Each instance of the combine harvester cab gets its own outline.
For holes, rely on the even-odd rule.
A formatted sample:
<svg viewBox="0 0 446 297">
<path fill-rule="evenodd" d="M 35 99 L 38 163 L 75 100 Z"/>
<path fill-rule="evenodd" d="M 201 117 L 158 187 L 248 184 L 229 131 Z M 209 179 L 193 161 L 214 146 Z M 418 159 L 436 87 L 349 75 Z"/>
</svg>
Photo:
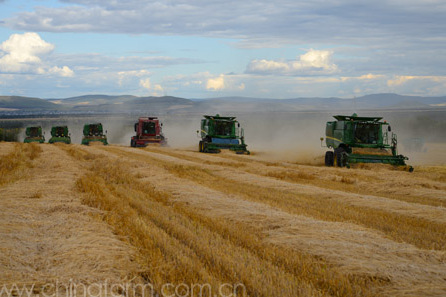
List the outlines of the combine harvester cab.
<svg viewBox="0 0 446 297">
<path fill-rule="evenodd" d="M 69 144 L 71 143 L 71 138 L 67 126 L 53 126 L 51 130 L 51 135 L 52 137 L 50 138 L 49 143 L 54 143 L 59 142 Z"/>
<path fill-rule="evenodd" d="M 101 123 L 95 123 L 91 124 L 85 124 L 83 130 L 83 136 L 81 144 L 85 145 L 89 145 L 92 142 L 100 142 L 104 144 L 102 145 L 108 145 L 106 133 L 104 134 L 103 127 Z"/>
<path fill-rule="evenodd" d="M 234 151 L 238 154 L 250 154 L 244 141 L 244 132 L 236 118 L 237 117 L 222 117 L 217 114 L 216 116 L 209 116 L 205 115 L 201 122 L 201 140 L 199 143 L 199 151 L 207 153 L 219 153 L 223 149 L 228 149 Z M 196 132 L 200 134 L 200 131 Z"/>
<path fill-rule="evenodd" d="M 334 151 L 327 151 L 325 155 L 325 166 L 349 167 L 354 163 L 379 163 L 388 164 L 396 166 L 406 166 L 405 162 L 409 158 L 397 153 L 397 135 L 393 133 L 389 134 L 392 130 L 386 121 L 381 121 L 383 117 L 360 117 L 355 114 L 351 116 L 344 116 L 340 115 L 334 116 L 337 121 L 327 122 L 326 127 L 326 146 Z M 413 172 L 413 167 L 409 166 L 409 171 Z"/>
<path fill-rule="evenodd" d="M 162 125 L 157 117 L 140 117 L 137 123 L 134 124 L 134 128 L 136 135 L 131 137 L 131 147 L 145 147 L 150 144 L 155 144 L 163 146 L 167 145 L 167 140 L 164 136 L 162 132 Z"/>
<path fill-rule="evenodd" d="M 42 131 L 42 127 L 40 126 L 34 126 L 32 127 L 27 127 L 25 132 L 26 136 L 25 140 L 24 138 L 24 143 L 33 143 L 31 142 L 43 143 L 45 142 L 45 138 Z"/>
</svg>

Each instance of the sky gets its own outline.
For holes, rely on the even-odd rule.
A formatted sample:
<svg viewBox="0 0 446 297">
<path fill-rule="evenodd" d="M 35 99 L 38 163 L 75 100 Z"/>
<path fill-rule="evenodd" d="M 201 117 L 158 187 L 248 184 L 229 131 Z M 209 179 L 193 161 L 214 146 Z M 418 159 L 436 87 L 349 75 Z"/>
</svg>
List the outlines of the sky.
<svg viewBox="0 0 446 297">
<path fill-rule="evenodd" d="M 322 0 L 302 1 L 298 0 L 252 1 L 179 0 L 157 1 L 131 0 L 0 0 L 0 95 L 12 95 L 45 98 L 65 98 L 89 94 L 152 96 L 174 96 L 186 98 L 207 98 L 237 96 L 265 98 L 334 97 L 348 98 L 377 93 L 393 93 L 422 96 L 446 96 L 446 0 Z"/>
</svg>

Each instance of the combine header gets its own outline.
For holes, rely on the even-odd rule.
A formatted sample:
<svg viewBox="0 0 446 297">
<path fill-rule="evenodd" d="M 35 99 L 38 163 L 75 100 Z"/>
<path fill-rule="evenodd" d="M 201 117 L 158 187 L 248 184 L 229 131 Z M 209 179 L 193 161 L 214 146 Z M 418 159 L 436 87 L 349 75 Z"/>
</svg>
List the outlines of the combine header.
<svg viewBox="0 0 446 297">
<path fill-rule="evenodd" d="M 344 116 L 340 115 L 334 116 L 337 121 L 327 122 L 326 127 L 326 147 L 335 149 L 332 151 L 327 151 L 325 155 L 325 166 L 349 167 L 353 163 L 380 163 L 401 166 L 406 166 L 405 160 L 409 158 L 397 153 L 397 138 L 396 134 L 388 135 L 391 130 L 389 124 L 385 121 L 381 121 L 383 117 L 360 117 L 355 114 L 351 116 Z M 413 168 L 410 166 L 408 171 L 412 172 Z"/>
<path fill-rule="evenodd" d="M 201 122 L 201 140 L 199 143 L 199 151 L 207 153 L 219 153 L 223 149 L 228 149 L 234 151 L 238 154 L 244 154 L 242 153 L 250 154 L 246 147 L 248 146 L 244 142 L 244 132 L 239 123 L 236 119 L 236 117 L 222 117 L 217 114 L 216 116 L 209 116 L 205 115 Z M 200 134 L 200 131 L 196 132 Z"/>
<path fill-rule="evenodd" d="M 140 117 L 137 123 L 134 124 L 134 128 L 136 135 L 131 137 L 131 147 L 144 147 L 150 144 L 167 145 L 167 140 L 164 136 L 162 132 L 162 123 L 160 123 L 157 117 Z"/>
<path fill-rule="evenodd" d="M 103 131 L 103 127 L 101 123 L 95 123 L 91 124 L 85 124 L 83 130 L 83 135 L 82 142 L 80 142 L 84 145 L 89 145 L 91 141 L 92 142 L 101 142 L 105 145 L 108 145 L 107 138 Z"/>
<path fill-rule="evenodd" d="M 25 132 L 26 136 L 25 140 L 24 138 L 24 143 L 33 143 L 31 142 L 43 143 L 46 141 L 42 132 L 42 127 L 40 126 L 35 126 L 33 127 L 27 127 Z"/>
<path fill-rule="evenodd" d="M 68 131 L 68 127 L 66 126 L 53 126 L 51 130 L 51 136 L 52 136 L 49 141 L 49 143 L 54 143 L 59 142 L 69 144 L 71 143 L 71 139 L 70 135 Z"/>
</svg>

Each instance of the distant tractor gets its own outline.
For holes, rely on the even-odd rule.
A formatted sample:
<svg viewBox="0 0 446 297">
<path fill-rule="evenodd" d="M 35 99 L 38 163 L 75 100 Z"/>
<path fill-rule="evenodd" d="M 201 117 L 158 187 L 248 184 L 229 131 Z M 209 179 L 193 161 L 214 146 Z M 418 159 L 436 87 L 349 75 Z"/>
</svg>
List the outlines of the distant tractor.
<svg viewBox="0 0 446 297">
<path fill-rule="evenodd" d="M 134 128 L 136 135 L 131 137 L 131 147 L 145 147 L 150 144 L 155 144 L 163 146 L 167 144 L 167 140 L 164 136 L 162 132 L 162 125 L 157 117 L 140 117 L 137 123 L 134 124 Z"/>
<path fill-rule="evenodd" d="M 83 135 L 82 142 L 80 142 L 84 145 L 88 145 L 92 142 L 102 142 L 104 146 L 105 145 L 108 145 L 106 133 L 104 134 L 103 127 L 101 123 L 93 123 L 91 124 L 85 124 L 83 130 Z"/>
<path fill-rule="evenodd" d="M 57 142 L 69 144 L 71 143 L 71 139 L 69 131 L 67 126 L 53 126 L 51 130 L 51 136 L 52 136 L 49 141 L 49 143 L 55 143 Z"/>
<path fill-rule="evenodd" d="M 333 117 L 337 120 L 326 123 L 326 146 L 333 149 L 335 151 L 327 151 L 325 155 L 325 166 L 349 167 L 353 163 L 380 163 L 401 166 L 406 166 L 405 160 L 409 158 L 402 155 L 397 155 L 397 135 L 392 133 L 389 137 L 391 129 L 389 125 L 386 121 L 382 122 L 382 117 L 360 117 L 355 114 L 350 116 L 337 115 Z M 413 168 L 410 166 L 408 171 L 412 172 Z"/>
<path fill-rule="evenodd" d="M 236 119 L 236 117 L 223 117 L 218 114 L 214 116 L 205 115 L 201 122 L 201 131 L 196 132 L 201 135 L 201 140 L 199 143 L 199 152 L 210 153 L 219 153 L 223 149 L 228 149 L 234 151 L 238 154 L 250 154 L 244 141 L 244 132 L 242 128 L 240 128 L 240 124 Z"/>
<path fill-rule="evenodd" d="M 35 126 L 31 127 L 27 127 L 25 131 L 26 137 L 24 140 L 24 143 L 33 143 L 31 142 L 43 143 L 45 142 L 45 138 L 42 131 L 42 127 L 40 126 Z"/>
</svg>

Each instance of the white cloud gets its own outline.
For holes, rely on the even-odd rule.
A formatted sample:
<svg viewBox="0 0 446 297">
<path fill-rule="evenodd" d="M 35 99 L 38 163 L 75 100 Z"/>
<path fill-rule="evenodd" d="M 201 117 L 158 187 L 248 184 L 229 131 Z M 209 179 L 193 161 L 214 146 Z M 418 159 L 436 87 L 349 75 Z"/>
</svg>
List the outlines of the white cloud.
<svg viewBox="0 0 446 297">
<path fill-rule="evenodd" d="M 212 90 L 216 91 L 221 90 L 225 88 L 225 78 L 223 74 L 221 74 L 221 75 L 215 78 L 211 78 L 207 80 L 206 89 L 208 90 Z"/>
<path fill-rule="evenodd" d="M 116 1 L 60 0 L 68 4 L 58 8 L 38 6 L 34 11 L 20 13 L 13 17 L 5 20 L 6 25 L 15 29 L 23 30 L 65 32 L 95 32 L 145 34 L 201 35 L 246 39 L 284 38 L 302 43 L 316 40 L 326 43 L 347 38 L 353 40 L 362 41 L 385 36 L 389 41 L 398 36 L 411 36 L 414 32 L 413 28 L 418 27 L 417 34 L 425 33 L 431 36 L 438 36 L 438 31 L 432 29 L 432 24 L 441 24 L 446 9 L 446 5 L 440 0 L 421 1 L 417 0 L 406 1 L 400 0 L 378 0 L 359 4 L 354 0 L 322 1 L 300 1 L 278 0 L 273 2 L 264 0 L 254 1 L 210 1 L 196 0 L 146 1 L 128 0 Z"/>
<path fill-rule="evenodd" d="M 140 86 L 149 90 L 151 89 L 151 83 L 150 78 L 144 78 L 146 79 L 141 79 L 139 83 Z"/>
<path fill-rule="evenodd" d="M 395 86 L 400 86 L 410 81 L 422 81 L 440 83 L 445 83 L 446 81 L 446 76 L 416 76 L 403 75 L 399 76 L 395 76 L 387 81 L 387 85 L 390 87 Z"/>
<path fill-rule="evenodd" d="M 65 77 L 70 77 L 74 75 L 74 72 L 67 66 L 60 67 L 54 66 L 51 67 L 47 62 L 41 59 L 49 55 L 54 50 L 55 46 L 45 41 L 36 33 L 26 33 L 22 34 L 12 34 L 9 39 L 5 41 L 0 45 L 0 49 L 3 53 L 3 55 L 0 59 L 0 72 L 4 73 L 43 74 L 47 73 Z"/>
<path fill-rule="evenodd" d="M 290 69 L 290 64 L 286 62 L 280 62 L 262 59 L 263 60 L 255 60 L 251 61 L 247 68 L 248 72 L 263 72 L 267 73 L 274 72 L 288 72 Z"/>
<path fill-rule="evenodd" d="M 139 77 L 143 76 L 150 75 L 150 72 L 146 70 L 134 70 L 130 71 L 122 71 L 118 72 L 118 75 L 122 77 Z"/>
<path fill-rule="evenodd" d="M 154 91 L 160 92 L 161 91 L 162 93 L 163 89 L 162 86 L 160 84 L 156 84 L 153 89 L 154 89 Z"/>
<path fill-rule="evenodd" d="M 154 84 L 152 95 L 155 96 L 162 96 L 164 94 L 164 90 L 162 86 L 160 84 L 156 84 L 155 86 Z"/>
<path fill-rule="evenodd" d="M 133 70 L 131 71 L 122 71 L 118 72 L 118 82 L 119 86 L 122 86 L 124 82 L 125 81 L 133 78 L 134 77 L 138 77 L 149 76 L 150 74 L 150 72 L 146 70 Z"/>
<path fill-rule="evenodd" d="M 205 96 L 205 92 L 212 93 L 210 92 L 220 91 L 229 92 L 232 94 L 237 94 L 242 95 L 242 93 L 246 88 L 244 80 L 249 75 L 241 74 L 213 74 L 207 71 L 205 72 L 200 72 L 187 75 L 179 74 L 171 76 L 166 76 L 162 78 L 161 83 L 163 89 L 170 94 L 174 94 L 177 91 L 176 96 L 187 96 L 184 94 L 194 94 L 189 96 L 199 98 Z"/>
<path fill-rule="evenodd" d="M 378 73 L 386 75 L 382 83 L 387 87 L 385 80 L 396 74 L 405 73 L 420 75 L 443 75 L 446 55 L 441 49 L 446 48 L 446 38 L 442 37 L 446 23 L 445 13 L 446 5 L 444 0 L 401 0 L 357 2 L 353 0 L 321 1 L 301 1 L 279 0 L 273 2 L 262 0 L 234 1 L 175 0 L 167 1 L 113 0 L 60 0 L 57 6 L 42 3 L 34 8 L 15 13 L 0 21 L 3 26 L 17 30 L 37 32 L 92 32 L 113 34 L 117 45 L 120 41 L 120 34 L 141 34 L 141 38 L 148 36 L 170 36 L 175 38 L 175 44 L 185 44 L 192 49 L 195 45 L 206 49 L 206 41 L 196 43 L 183 39 L 189 36 L 227 38 L 226 44 L 236 48 L 241 57 L 247 57 L 245 48 L 258 48 L 249 53 L 267 52 L 268 56 L 261 56 L 250 62 L 241 60 L 244 66 L 249 63 L 246 73 L 281 77 L 288 76 L 329 76 L 347 83 L 372 83 L 375 79 L 368 77 L 358 78 L 363 73 Z M 119 58 L 113 57 L 96 57 L 92 54 L 82 54 L 70 63 L 52 62 L 49 67 L 42 56 L 35 55 L 43 61 L 43 65 L 15 64 L 24 73 L 45 73 L 54 66 L 67 65 L 76 72 L 76 77 L 90 74 L 81 67 L 95 67 L 99 78 L 112 79 L 114 85 L 108 86 L 133 91 L 138 88 L 139 79 L 146 76 L 128 76 L 115 74 L 122 71 L 134 71 L 145 68 L 154 72 L 152 79 L 162 80 L 153 69 L 180 64 L 183 69 L 174 69 L 180 72 L 189 64 L 197 61 L 154 57 L 150 60 L 140 56 Z M 331 61 L 331 54 L 326 51 L 311 51 L 290 60 L 279 60 L 290 48 L 317 47 L 324 45 L 336 50 L 336 61 Z M 197 80 L 202 82 L 201 90 L 205 91 L 209 79 L 215 79 L 214 75 Z M 196 83 L 184 81 L 179 87 L 200 89 Z M 240 82 L 231 89 L 228 75 L 224 80 L 224 91 L 233 91 Z M 211 57 L 223 66 L 227 55 Z M 398 83 L 395 78 L 390 80 L 389 85 Z M 163 87 L 170 92 L 172 88 L 163 83 Z M 201 70 L 188 68 L 184 73 Z M 336 74 L 342 70 L 342 78 L 332 74 Z M 75 38 L 81 39 L 83 35 L 77 34 Z M 246 90 L 251 86 L 246 80 Z M 237 69 L 225 69 L 228 73 Z"/>
<path fill-rule="evenodd" d="M 37 33 L 27 33 L 23 34 L 12 34 L 9 39 L 5 41 L 0 45 L 0 49 L 5 53 L 0 59 L 0 72 L 19 73 L 40 73 L 39 68 L 42 65 L 41 56 L 49 53 L 54 50 L 54 45 L 48 43 L 41 39 Z"/>
<path fill-rule="evenodd" d="M 414 76 L 396 76 L 392 79 L 389 79 L 387 82 L 387 84 L 389 87 L 394 86 L 398 86 L 404 84 L 406 82 L 415 78 Z"/>
<path fill-rule="evenodd" d="M 369 73 L 369 74 L 362 75 L 357 77 L 342 77 L 339 79 L 343 81 L 354 80 L 374 80 L 383 79 L 387 77 L 384 75 L 378 75 Z"/>
<path fill-rule="evenodd" d="M 293 69 L 299 70 L 300 69 L 308 69 L 315 68 L 322 69 L 326 71 L 331 72 L 337 70 L 337 66 L 331 62 L 331 57 L 333 53 L 331 51 L 317 50 L 310 49 L 307 53 L 301 55 L 299 60 L 292 63 Z"/>
<path fill-rule="evenodd" d="M 403 75 L 399 75 L 387 80 L 387 85 L 390 89 L 393 92 L 410 95 L 427 95 L 436 96 L 441 95 L 446 93 L 446 76 L 423 76 Z"/>
<path fill-rule="evenodd" d="M 247 73 L 262 74 L 297 75 L 308 74 L 308 75 L 317 74 L 331 74 L 337 71 L 338 69 L 337 65 L 332 62 L 331 59 L 333 53 L 331 51 L 310 49 L 307 53 L 300 55 L 298 59 L 291 61 L 277 61 L 261 59 L 263 60 L 252 60 L 248 65 L 246 71 Z"/>
<path fill-rule="evenodd" d="M 48 72 L 51 73 L 53 73 L 63 77 L 71 77 L 75 74 L 74 73 L 70 68 L 66 66 L 60 67 L 55 66 L 51 68 L 50 68 Z"/>
<path fill-rule="evenodd" d="M 388 86 L 399 86 L 404 84 L 410 81 L 422 81 L 438 83 L 446 83 L 446 76 L 418 76 L 403 75 L 399 76 L 395 76 L 387 81 Z"/>
<path fill-rule="evenodd" d="M 369 73 L 370 74 L 363 75 L 357 78 L 360 80 L 366 80 L 381 79 L 385 77 L 384 75 L 376 75 Z"/>
<path fill-rule="evenodd" d="M 149 90 L 147 91 L 151 91 L 150 94 L 150 95 L 155 96 L 162 96 L 164 93 L 164 88 L 159 84 L 155 84 L 153 85 L 150 78 L 143 78 L 145 79 L 140 79 L 139 85 L 145 89 Z"/>
</svg>

